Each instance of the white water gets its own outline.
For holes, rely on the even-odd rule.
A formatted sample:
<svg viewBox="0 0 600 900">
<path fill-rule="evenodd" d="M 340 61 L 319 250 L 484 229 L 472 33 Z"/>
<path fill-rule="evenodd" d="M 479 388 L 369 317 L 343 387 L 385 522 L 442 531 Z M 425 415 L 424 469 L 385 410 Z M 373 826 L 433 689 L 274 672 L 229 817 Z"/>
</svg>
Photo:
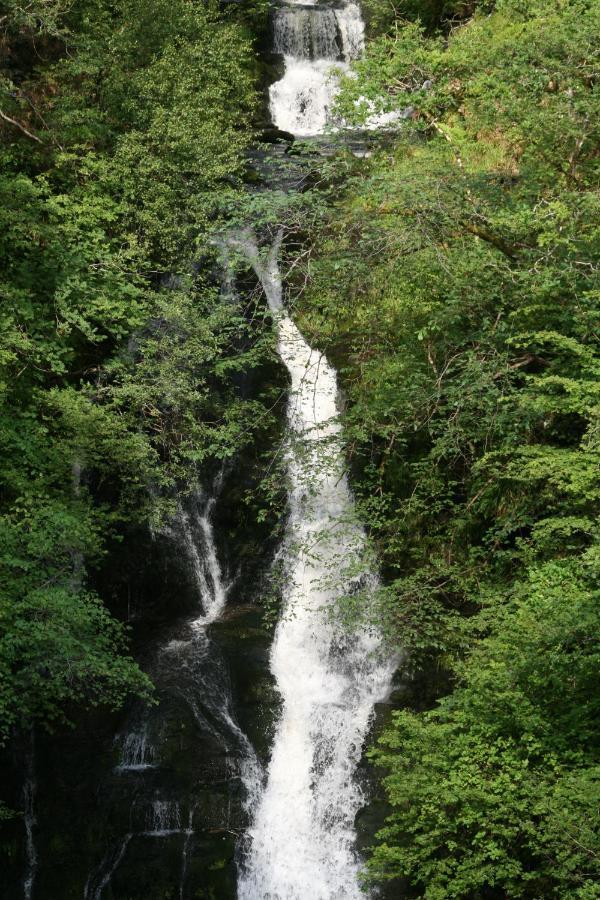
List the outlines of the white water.
<svg viewBox="0 0 600 900">
<path fill-rule="evenodd" d="M 88 877 L 84 890 L 84 900 L 101 900 L 104 889 L 108 886 L 113 875 L 124 857 L 130 842 L 134 836 L 132 833 L 126 833 L 124 837 L 107 852 L 98 871 L 94 872 Z"/>
<path fill-rule="evenodd" d="M 197 600 L 197 614 L 178 626 L 173 636 L 159 647 L 150 673 L 162 692 L 172 698 L 180 698 L 190 710 L 203 734 L 211 734 L 226 756 L 231 758 L 231 777 L 238 777 L 244 788 L 244 804 L 248 810 L 255 807 L 263 779 L 263 772 L 252 745 L 236 721 L 231 709 L 232 698 L 229 674 L 209 635 L 209 628 L 224 612 L 230 587 L 220 566 L 212 519 L 212 514 L 222 486 L 223 471 L 214 480 L 210 493 L 198 489 L 182 503 L 164 533 L 187 562 Z M 181 835 L 181 860 L 179 895 L 183 899 L 188 869 L 188 856 L 194 835 L 195 801 L 188 807 L 185 825 L 181 818 L 187 800 L 166 799 L 155 791 L 141 808 L 141 816 L 135 821 L 144 793 L 144 777 L 157 778 L 161 771 L 160 747 L 163 735 L 163 724 L 160 710 L 135 710 L 128 728 L 115 739 L 121 750 L 121 759 L 115 770 L 121 776 L 135 779 L 135 794 L 131 806 L 128 832 L 109 847 L 98 867 L 89 875 L 84 892 L 84 900 L 102 900 L 110 882 L 126 855 L 131 842 L 143 839 L 165 839 Z"/>
<path fill-rule="evenodd" d="M 212 494 L 206 499 L 199 489 L 194 493 L 188 510 L 180 506 L 178 510 L 172 530 L 177 533 L 190 563 L 194 576 L 201 612 L 193 624 L 197 627 L 207 626 L 218 619 L 226 606 L 228 589 L 224 583 L 218 558 L 211 518 L 216 499 L 221 487 L 222 471 L 215 481 Z"/>
<path fill-rule="evenodd" d="M 188 866 L 188 858 L 190 843 L 194 833 L 193 824 L 193 819 L 195 811 L 195 806 L 191 806 L 188 815 L 188 819 L 182 851 L 179 891 L 179 900 L 184 900 L 184 895 Z"/>
<path fill-rule="evenodd" d="M 126 733 L 122 738 L 121 761 L 116 770 L 122 772 L 129 771 L 142 771 L 155 767 L 155 749 L 149 739 L 147 723 L 143 723 L 138 730 L 133 730 Z"/>
<path fill-rule="evenodd" d="M 332 107 L 339 88 L 339 71 L 347 72 L 351 61 L 359 57 L 364 45 L 364 26 L 357 3 L 349 2 L 337 9 L 296 3 L 292 0 L 275 13 L 273 23 L 275 52 L 283 55 L 285 67 L 283 78 L 270 87 L 270 109 L 273 122 L 280 129 L 303 137 L 322 133 L 332 123 Z"/>
<path fill-rule="evenodd" d="M 284 593 L 284 611 L 274 636 L 270 664 L 283 703 L 264 789 L 257 804 L 249 834 L 250 848 L 239 886 L 239 900 L 357 900 L 364 895 L 358 884 L 359 861 L 354 850 L 354 818 L 364 799 L 354 776 L 376 703 L 388 695 L 395 662 L 381 655 L 379 636 L 371 630 L 349 635 L 325 613 L 340 596 L 370 581 L 361 561 L 365 533 L 354 520 L 353 500 L 344 472 L 337 407 L 336 374 L 323 355 L 311 349 L 283 308 L 281 279 L 277 265 L 280 235 L 263 261 L 252 234 L 244 233 L 231 240 L 243 252 L 256 271 L 278 324 L 278 351 L 292 379 L 288 412 L 289 438 L 287 460 L 290 483 L 290 514 L 285 548 L 287 583 Z"/>
<path fill-rule="evenodd" d="M 198 616 L 191 621 L 183 639 L 171 641 L 161 649 L 161 653 L 179 653 L 183 669 L 193 667 L 209 654 L 209 640 L 205 633 L 206 627 L 218 619 L 226 607 L 228 588 L 224 582 L 218 558 L 211 517 L 222 482 L 222 472 L 215 479 L 212 492 L 207 496 L 199 489 L 194 492 L 185 508 L 181 503 L 173 520 L 164 530 L 180 547 L 188 561 L 198 599 Z M 115 769 L 119 772 L 143 772 L 158 766 L 156 739 L 151 736 L 148 720 L 137 721 L 129 730 L 117 737 L 117 741 L 121 746 L 121 761 Z M 230 698 L 222 697 L 223 707 L 226 711 Z"/>
<path fill-rule="evenodd" d="M 205 499 L 200 491 L 196 492 L 189 513 L 180 507 L 177 515 L 175 528 L 179 533 L 193 572 L 202 611 L 200 615 L 192 621 L 189 639 L 169 643 L 163 651 L 178 654 L 181 671 L 191 670 L 190 684 L 202 683 L 202 679 L 194 676 L 194 669 L 200 659 L 210 654 L 210 646 L 205 627 L 219 619 L 225 609 L 230 585 L 226 585 L 218 558 L 212 519 L 212 512 L 222 486 L 223 474 L 222 470 L 215 480 L 211 494 Z M 250 742 L 235 720 L 230 710 L 231 700 L 228 686 L 226 692 L 214 690 L 223 678 L 213 680 L 211 698 L 204 696 L 204 703 L 210 701 L 213 716 L 217 723 L 216 728 L 201 714 L 193 694 L 188 692 L 186 700 L 206 731 L 212 731 L 229 747 L 235 745 L 241 752 L 239 763 L 239 775 L 246 792 L 245 805 L 249 808 L 254 806 L 263 778 L 262 768 Z"/>
<path fill-rule="evenodd" d="M 26 864 L 23 885 L 23 894 L 24 900 L 31 900 L 38 866 L 38 858 L 34 832 L 37 822 L 35 812 L 35 799 L 37 791 L 37 784 L 35 772 L 35 743 L 33 727 L 30 733 L 30 744 L 25 757 L 25 779 L 23 787 L 23 822 L 25 830 L 25 840 Z"/>
<path fill-rule="evenodd" d="M 152 803 L 148 812 L 147 821 L 148 827 L 144 834 L 148 836 L 164 837 L 182 832 L 180 807 L 178 801 L 156 799 Z"/>
</svg>

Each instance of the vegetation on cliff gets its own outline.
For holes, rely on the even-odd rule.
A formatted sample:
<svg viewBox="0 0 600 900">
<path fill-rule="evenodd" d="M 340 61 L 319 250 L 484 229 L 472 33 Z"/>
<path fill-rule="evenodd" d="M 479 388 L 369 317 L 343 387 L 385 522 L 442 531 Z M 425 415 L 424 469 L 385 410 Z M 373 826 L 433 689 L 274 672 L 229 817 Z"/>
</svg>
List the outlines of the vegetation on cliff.
<svg viewBox="0 0 600 900">
<path fill-rule="evenodd" d="M 248 316 L 220 292 L 212 240 L 227 215 L 284 228 L 300 242 L 288 241 L 298 323 L 338 366 L 347 402 L 343 420 L 360 514 L 369 529 L 384 575 L 375 610 L 391 645 L 405 650 L 405 674 L 429 672 L 437 694 L 429 709 L 396 711 L 372 756 L 382 769 L 391 814 L 371 854 L 368 878 L 391 882 L 404 896 L 432 898 L 598 898 L 598 546 L 600 367 L 598 352 L 600 222 L 598 60 L 598 0 L 405 0 L 365 0 L 372 43 L 339 97 L 340 111 L 358 125 L 374 110 L 404 113 L 401 128 L 375 141 L 371 158 L 309 159 L 317 189 L 287 197 L 278 191 L 241 198 L 242 162 L 257 107 L 256 66 L 248 22 L 262 21 L 265 3 L 224 6 L 175 0 L 5 0 L 0 9 L 0 257 L 2 261 L 0 359 L 0 743 L 21 726 L 62 722 L 76 705 L 119 704 L 130 692 L 149 697 L 150 683 L 127 653 L 126 633 L 91 587 L 90 572 L 127 521 L 159 523 L 181 487 L 204 465 L 250 448 L 271 420 L 272 396 L 247 396 L 243 379 L 269 355 L 272 338 L 260 315 Z M 348 599 L 353 617 L 363 614 L 357 596 Z"/>
<path fill-rule="evenodd" d="M 374 108 L 409 112 L 397 136 L 386 139 L 368 162 L 347 162 L 350 177 L 316 238 L 299 307 L 302 327 L 339 364 L 348 401 L 345 424 L 357 492 L 386 576 L 377 611 L 392 643 L 408 650 L 407 665 L 415 671 L 439 672 L 447 694 L 429 711 L 396 713 L 373 756 L 388 771 L 384 781 L 392 812 L 370 859 L 371 878 L 398 881 L 406 895 L 433 898 L 596 897 L 598 888 L 598 506 L 600 490 L 598 315 L 599 195 L 598 2 L 498 0 L 435 28 L 379 11 L 382 31 L 347 84 L 339 106 L 356 121 Z M 398 10 L 409 15 L 419 3 Z"/>
<path fill-rule="evenodd" d="M 74 704 L 119 703 L 130 691 L 148 695 L 149 682 L 127 654 L 125 633 L 91 588 L 88 574 L 125 521 L 158 522 L 177 488 L 208 460 L 223 459 L 251 444 L 259 428 L 268 427 L 270 402 L 243 396 L 242 378 L 264 359 L 264 329 L 221 295 L 209 233 L 219 226 L 220 212 L 237 194 L 256 101 L 256 62 L 245 17 L 261 14 L 257 6 L 229 15 L 214 5 L 172 0 L 33 0 L 25 5 L 10 0 L 1 5 L 0 32 L 3 65 L 0 76 L 0 256 L 2 261 L 0 359 L 0 533 L 2 577 L 0 616 L 0 742 L 17 726 L 60 721 Z"/>
</svg>

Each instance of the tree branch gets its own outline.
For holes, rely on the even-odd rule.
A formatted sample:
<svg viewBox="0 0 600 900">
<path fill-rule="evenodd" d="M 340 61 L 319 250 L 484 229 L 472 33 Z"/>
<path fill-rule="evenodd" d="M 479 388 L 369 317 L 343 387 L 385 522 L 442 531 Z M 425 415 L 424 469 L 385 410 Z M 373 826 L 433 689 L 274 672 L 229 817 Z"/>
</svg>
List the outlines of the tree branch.
<svg viewBox="0 0 600 900">
<path fill-rule="evenodd" d="M 493 245 L 511 260 L 517 259 L 517 252 L 516 248 L 508 243 L 500 237 L 490 232 L 486 229 L 463 220 L 461 223 L 466 230 L 477 237 Z"/>
<path fill-rule="evenodd" d="M 0 109 L 0 118 L 11 124 L 16 127 L 31 139 L 35 141 L 40 144 L 44 143 L 41 139 L 26 129 L 24 126 L 14 119 L 7 115 Z"/>
</svg>

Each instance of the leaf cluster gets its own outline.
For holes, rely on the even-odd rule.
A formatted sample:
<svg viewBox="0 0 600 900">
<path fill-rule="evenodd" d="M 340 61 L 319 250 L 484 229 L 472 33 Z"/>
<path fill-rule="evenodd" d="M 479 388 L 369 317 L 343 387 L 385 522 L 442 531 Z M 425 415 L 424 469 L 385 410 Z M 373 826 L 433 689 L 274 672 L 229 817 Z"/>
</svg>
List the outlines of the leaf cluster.
<svg viewBox="0 0 600 900">
<path fill-rule="evenodd" d="M 393 647 L 404 652 L 404 672 L 443 672 L 451 693 L 430 713 L 401 712 L 386 731 L 375 757 L 390 771 L 386 784 L 392 815 L 372 854 L 371 876 L 397 880 L 410 897 L 596 897 L 597 825 L 592 823 L 597 795 L 596 668 L 599 471 L 598 252 L 598 3 L 522 3 L 506 0 L 473 16 L 444 37 L 427 35 L 419 24 L 396 20 L 391 34 L 372 43 L 339 97 L 342 114 L 359 124 L 374 109 L 406 113 L 398 130 L 373 143 L 371 159 L 359 162 L 318 233 L 307 265 L 297 280 L 300 327 L 338 364 L 345 394 L 345 435 L 358 503 L 380 559 L 384 580 L 375 603 L 375 617 Z"/>
</svg>

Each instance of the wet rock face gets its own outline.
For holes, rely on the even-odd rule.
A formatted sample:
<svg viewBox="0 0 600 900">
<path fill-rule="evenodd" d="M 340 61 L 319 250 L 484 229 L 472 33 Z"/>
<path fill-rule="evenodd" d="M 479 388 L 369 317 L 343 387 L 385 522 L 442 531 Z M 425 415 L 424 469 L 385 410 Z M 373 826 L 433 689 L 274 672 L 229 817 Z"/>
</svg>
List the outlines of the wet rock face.
<svg viewBox="0 0 600 900">
<path fill-rule="evenodd" d="M 261 769 L 251 744 L 265 757 L 276 704 L 268 671 L 269 634 L 265 631 L 257 602 L 261 575 L 269 566 L 271 548 L 264 538 L 262 556 L 255 551 L 261 537 L 242 516 L 234 523 L 235 497 L 225 483 L 214 509 L 214 529 L 210 538 L 218 567 L 211 577 L 208 569 L 201 586 L 188 557 L 172 534 L 130 536 L 101 586 L 116 612 L 133 624 L 135 653 L 156 684 L 158 704 L 148 709 L 136 703 L 115 716 L 99 711 L 78 721 L 77 728 L 51 735 L 37 734 L 35 750 L 35 821 L 33 826 L 36 860 L 33 900 L 155 900 L 235 897 L 239 838 L 247 823 L 247 761 L 250 754 Z M 3 829 L 5 860 L 0 896 L 5 900 L 21 898 L 28 854 L 23 818 L 18 818 Z M 3 768 L 8 786 L 0 785 L 0 795 L 16 809 L 23 809 L 26 739 Z M 201 624 L 208 600 L 201 591 L 215 591 L 215 577 L 227 595 L 226 612 L 210 624 Z M 208 549 L 198 537 L 198 558 L 203 566 Z"/>
<path fill-rule="evenodd" d="M 266 754 L 274 703 L 267 672 L 268 637 L 258 625 L 256 611 L 248 610 L 235 619 L 212 627 L 210 652 L 203 658 L 203 645 L 185 644 L 187 624 L 171 630 L 171 650 L 159 649 L 153 675 L 159 687 L 159 704 L 148 714 L 136 707 L 117 719 L 90 718 L 76 731 L 51 738 L 39 735 L 36 750 L 36 851 L 38 859 L 35 900 L 97 900 L 162 900 L 166 898 L 235 897 L 237 842 L 248 820 L 244 805 L 246 793 L 240 774 L 245 748 L 223 714 L 235 697 L 234 715 L 243 724 L 253 723 L 253 738 L 259 738 Z M 21 886 L 25 860 L 22 822 L 11 827 L 13 858 L 0 896 L 9 900 L 23 896 Z M 199 678 L 195 684 L 190 679 L 192 671 Z"/>
</svg>

